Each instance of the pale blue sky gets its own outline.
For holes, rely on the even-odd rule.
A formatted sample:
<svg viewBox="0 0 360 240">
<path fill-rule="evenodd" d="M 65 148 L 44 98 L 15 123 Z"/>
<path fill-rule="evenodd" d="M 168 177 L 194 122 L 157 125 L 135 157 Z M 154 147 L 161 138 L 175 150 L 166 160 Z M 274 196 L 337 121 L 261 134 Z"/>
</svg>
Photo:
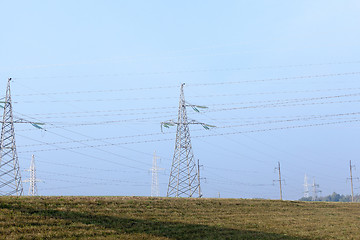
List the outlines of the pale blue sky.
<svg viewBox="0 0 360 240">
<path fill-rule="evenodd" d="M 1 38 L 0 43 L 0 89 L 5 95 L 6 79 L 13 76 L 12 92 L 16 116 L 46 122 L 47 132 L 42 132 L 25 125 L 16 125 L 16 135 L 21 169 L 29 168 L 32 153 L 36 156 L 38 177 L 46 182 L 38 184 L 39 193 L 45 195 L 150 195 L 152 153 L 156 150 L 162 159 L 159 165 L 166 170 L 159 175 L 161 196 L 165 195 L 174 147 L 175 129 L 170 129 L 161 134 L 159 122 L 176 118 L 180 83 L 186 83 L 185 96 L 190 103 L 205 105 L 210 108 L 200 114 L 189 110 L 190 118 L 216 125 L 217 129 L 207 131 L 194 126 L 191 130 L 194 154 L 202 163 L 203 191 L 205 197 L 236 197 L 278 198 L 278 187 L 272 185 L 277 176 L 273 169 L 280 160 L 285 181 L 284 199 L 297 199 L 303 196 L 303 182 L 305 173 L 319 184 L 323 195 L 334 193 L 350 194 L 348 162 L 351 158 L 355 165 L 360 165 L 358 145 L 359 127 L 358 116 L 360 85 L 359 80 L 360 1 L 182 1 L 177 3 L 165 1 L 45 1 L 1 1 L 0 16 Z M 27 172 L 22 172 L 23 179 L 28 177 Z M 261 131 L 275 128 L 279 130 Z"/>
</svg>

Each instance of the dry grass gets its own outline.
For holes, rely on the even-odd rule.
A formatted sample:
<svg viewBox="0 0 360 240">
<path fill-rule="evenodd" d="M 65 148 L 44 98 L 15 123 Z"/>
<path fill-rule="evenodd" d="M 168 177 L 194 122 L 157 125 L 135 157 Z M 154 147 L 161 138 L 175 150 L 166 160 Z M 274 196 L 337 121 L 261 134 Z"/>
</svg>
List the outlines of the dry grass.
<svg viewBox="0 0 360 240">
<path fill-rule="evenodd" d="M 360 203 L 346 203 L 298 202 L 263 200 L 223 199 L 189 199 L 129 197 L 0 197 L 0 238 L 9 239 L 149 239 L 360 239 Z"/>
</svg>

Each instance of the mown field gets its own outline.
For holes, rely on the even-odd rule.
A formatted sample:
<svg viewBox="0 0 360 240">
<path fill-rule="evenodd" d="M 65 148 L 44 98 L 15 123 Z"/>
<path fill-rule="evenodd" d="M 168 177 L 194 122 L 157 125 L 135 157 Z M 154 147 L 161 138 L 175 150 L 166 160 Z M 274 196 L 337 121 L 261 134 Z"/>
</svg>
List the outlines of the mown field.
<svg viewBox="0 0 360 240">
<path fill-rule="evenodd" d="M 360 203 L 344 203 L 300 202 L 263 200 L 229 199 L 188 199 L 133 197 L 0 197 L 0 239 L 7 239 L 150 239 L 360 239 Z"/>
</svg>

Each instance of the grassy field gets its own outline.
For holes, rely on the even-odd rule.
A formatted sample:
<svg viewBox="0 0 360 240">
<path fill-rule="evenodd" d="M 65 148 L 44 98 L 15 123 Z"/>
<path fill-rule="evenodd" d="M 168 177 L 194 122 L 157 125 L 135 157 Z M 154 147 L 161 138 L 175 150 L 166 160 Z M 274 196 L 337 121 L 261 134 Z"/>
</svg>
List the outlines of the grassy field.
<svg viewBox="0 0 360 240">
<path fill-rule="evenodd" d="M 0 197 L 0 239 L 7 239 L 149 239 L 360 239 L 360 204 L 354 203 L 297 202 L 285 201 L 233 199 L 188 199 L 133 197 Z"/>
</svg>

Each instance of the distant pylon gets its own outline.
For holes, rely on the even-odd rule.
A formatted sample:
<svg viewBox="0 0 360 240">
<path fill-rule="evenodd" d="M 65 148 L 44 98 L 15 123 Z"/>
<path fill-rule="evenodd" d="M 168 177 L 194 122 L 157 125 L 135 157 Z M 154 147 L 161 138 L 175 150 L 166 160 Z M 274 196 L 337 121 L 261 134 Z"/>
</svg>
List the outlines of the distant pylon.
<svg viewBox="0 0 360 240">
<path fill-rule="evenodd" d="M 307 198 L 309 197 L 309 188 L 307 176 L 305 173 L 304 180 L 304 197 Z"/>
<path fill-rule="evenodd" d="M 36 178 L 36 177 L 35 158 L 33 154 L 32 156 L 32 160 L 31 161 L 30 168 L 31 169 L 25 170 L 30 172 L 30 178 L 24 181 L 25 182 L 29 182 L 29 190 L 28 195 L 31 196 L 37 196 L 38 194 L 37 185 L 36 183 L 40 181 Z"/>
<path fill-rule="evenodd" d="M 153 160 L 153 164 L 151 169 L 150 169 L 152 173 L 152 178 L 151 193 L 151 197 L 159 197 L 160 195 L 159 185 L 158 180 L 158 172 L 164 169 L 160 168 L 158 168 L 157 163 L 157 159 L 159 159 L 160 158 L 156 156 L 156 150 L 154 153 Z"/>
<path fill-rule="evenodd" d="M 315 201 L 317 198 L 317 193 L 321 192 L 322 191 L 318 190 L 319 186 L 320 185 L 315 183 L 315 178 L 313 179 L 312 190 L 313 190 L 312 201 Z"/>
<path fill-rule="evenodd" d="M 167 127 L 177 125 L 177 132 L 176 137 L 175 146 L 167 193 L 167 197 L 201 197 L 200 184 L 200 180 L 198 174 L 198 167 L 194 158 L 190 136 L 189 125 L 192 124 L 200 124 L 206 129 L 213 126 L 193 120 L 188 121 L 186 107 L 191 106 L 196 112 L 200 111 L 196 108 L 205 108 L 207 107 L 188 104 L 185 101 L 184 92 L 183 88 L 185 84 L 181 84 L 180 96 L 177 122 L 172 121 L 162 122 L 162 126 Z"/>
<path fill-rule="evenodd" d="M 11 95 L 10 87 L 11 77 L 8 80 L 5 100 L 1 103 L 5 104 L 3 105 L 4 110 L 1 133 L 0 150 L 0 195 L 14 195 L 21 196 L 23 193 L 23 187 L 21 179 L 20 169 L 18 159 L 16 148 L 14 124 L 13 117 Z"/>
</svg>

